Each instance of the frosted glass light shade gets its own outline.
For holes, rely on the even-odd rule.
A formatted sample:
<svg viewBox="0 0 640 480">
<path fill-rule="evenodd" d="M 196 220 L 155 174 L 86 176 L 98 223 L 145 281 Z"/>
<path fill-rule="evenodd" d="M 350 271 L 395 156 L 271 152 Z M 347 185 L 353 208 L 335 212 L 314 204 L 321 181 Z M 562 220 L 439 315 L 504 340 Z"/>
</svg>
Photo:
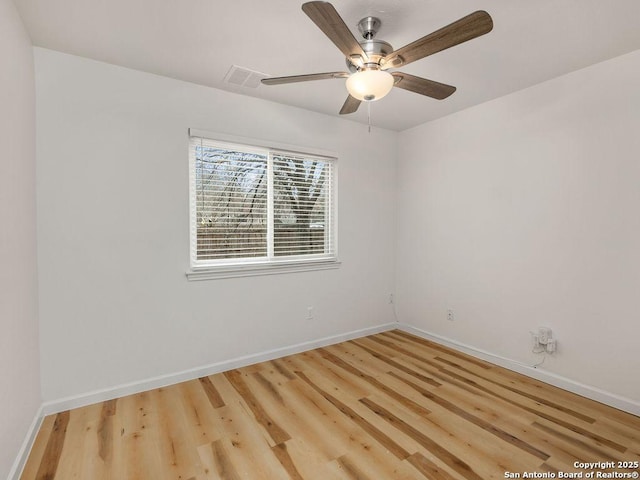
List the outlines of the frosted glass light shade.
<svg viewBox="0 0 640 480">
<path fill-rule="evenodd" d="M 380 70 L 361 70 L 351 75 L 346 81 L 346 86 L 350 95 L 359 100 L 364 101 L 374 101 L 384 97 L 390 92 L 394 84 L 394 77 L 388 72 Z"/>
</svg>

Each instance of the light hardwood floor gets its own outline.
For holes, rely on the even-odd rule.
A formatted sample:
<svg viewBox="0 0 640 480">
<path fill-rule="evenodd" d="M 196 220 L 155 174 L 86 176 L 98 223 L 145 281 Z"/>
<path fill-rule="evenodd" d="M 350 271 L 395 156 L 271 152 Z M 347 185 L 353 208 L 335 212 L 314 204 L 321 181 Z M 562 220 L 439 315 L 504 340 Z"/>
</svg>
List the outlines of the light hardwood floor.
<svg viewBox="0 0 640 480">
<path fill-rule="evenodd" d="M 639 418 L 396 330 L 81 408 L 45 417 L 21 479 L 138 480 L 275 479 L 312 480 L 489 479 L 507 478 L 506 473 L 545 472 L 605 472 L 633 473 L 639 469 L 575 469 L 574 462 L 640 462 L 640 422 Z"/>
</svg>

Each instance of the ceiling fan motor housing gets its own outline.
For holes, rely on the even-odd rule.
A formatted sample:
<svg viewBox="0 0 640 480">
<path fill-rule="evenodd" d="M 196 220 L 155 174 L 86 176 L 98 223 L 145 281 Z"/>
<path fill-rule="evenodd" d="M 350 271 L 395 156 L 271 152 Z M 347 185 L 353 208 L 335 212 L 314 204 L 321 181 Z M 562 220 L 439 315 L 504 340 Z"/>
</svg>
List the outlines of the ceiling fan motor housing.
<svg viewBox="0 0 640 480">
<path fill-rule="evenodd" d="M 387 42 L 374 38 L 382 23 L 380 19 L 376 17 L 369 16 L 361 19 L 358 25 L 358 29 L 365 40 L 359 43 L 368 57 L 368 61 L 362 67 L 354 64 L 351 58 L 346 59 L 347 66 L 352 74 L 362 68 L 376 68 L 380 65 L 380 60 L 393 51 L 393 47 Z"/>
</svg>

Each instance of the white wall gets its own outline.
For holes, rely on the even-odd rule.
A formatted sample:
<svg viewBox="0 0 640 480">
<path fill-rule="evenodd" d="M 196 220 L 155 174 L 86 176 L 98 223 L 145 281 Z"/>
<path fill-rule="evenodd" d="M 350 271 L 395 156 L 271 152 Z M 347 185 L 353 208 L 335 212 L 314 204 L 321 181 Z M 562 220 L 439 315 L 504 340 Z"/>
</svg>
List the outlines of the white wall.
<svg viewBox="0 0 640 480">
<path fill-rule="evenodd" d="M 11 0 L 0 0 L 0 384 L 0 478 L 6 478 L 41 403 L 38 343 L 36 239 L 35 150 L 35 100 L 33 58 L 31 43 Z"/>
<path fill-rule="evenodd" d="M 558 353 L 542 366 L 550 372 L 640 402 L 638 339 L 640 335 L 638 300 L 640 284 L 640 51 L 625 55 L 399 134 L 398 196 L 398 241 L 397 296 L 399 320 L 427 331 L 517 361 L 532 363 L 540 359 L 530 353 L 530 331 L 541 325 L 552 327 L 560 345 Z M 455 321 L 447 322 L 447 309 L 454 309 Z"/>
<path fill-rule="evenodd" d="M 395 223 L 395 177 L 396 133 L 374 129 L 370 136 L 365 125 L 42 49 L 36 49 L 38 180 L 38 233 L 43 391 L 46 402 L 294 344 L 374 326 L 394 321 L 387 297 L 394 287 L 394 231 L 387 227 Z M 187 131 L 188 127 L 333 151 L 339 155 L 339 256 L 343 264 L 336 270 L 197 282 L 188 282 L 184 275 L 189 265 Z M 315 321 L 305 321 L 307 306 L 315 306 Z"/>
<path fill-rule="evenodd" d="M 640 288 L 639 161 L 640 95 L 636 87 L 640 76 L 640 52 L 632 53 L 399 134 L 367 128 L 352 122 L 37 48 L 38 239 L 43 396 L 51 401 L 377 325 L 394 320 L 387 297 L 395 289 L 400 322 L 530 365 L 540 359 L 530 353 L 529 331 L 542 324 L 551 327 L 559 341 L 559 352 L 542 366 L 551 372 L 639 402 L 637 338 L 640 329 L 634 299 Z M 188 283 L 188 182 L 186 129 L 190 127 L 335 151 L 339 156 L 339 214 L 341 266 L 338 270 Z M 315 306 L 317 320 L 304 319 L 307 305 Z M 454 309 L 455 322 L 445 320 L 448 308 Z"/>
</svg>

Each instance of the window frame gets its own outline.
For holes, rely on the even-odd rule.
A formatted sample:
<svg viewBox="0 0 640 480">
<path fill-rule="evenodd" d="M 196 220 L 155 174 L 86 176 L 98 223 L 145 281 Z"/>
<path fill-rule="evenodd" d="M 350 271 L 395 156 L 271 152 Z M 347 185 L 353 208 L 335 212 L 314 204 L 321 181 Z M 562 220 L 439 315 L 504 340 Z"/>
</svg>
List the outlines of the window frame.
<svg viewBox="0 0 640 480">
<path fill-rule="evenodd" d="M 255 139 L 193 129 L 188 129 L 189 173 L 189 249 L 190 267 L 186 274 L 188 280 L 200 280 L 278 274 L 331 269 L 338 268 L 340 264 L 338 257 L 338 236 L 337 232 L 338 222 L 337 214 L 338 210 L 338 163 L 337 155 L 328 151 L 263 140 Z M 252 150 L 262 150 L 270 156 L 279 154 L 309 157 L 330 162 L 332 171 L 330 209 L 328 213 L 330 221 L 329 227 L 333 249 L 329 254 L 290 255 L 286 256 L 234 258 L 209 261 L 197 260 L 197 201 L 195 156 L 192 142 L 192 138 L 201 138 L 214 143 L 243 147 Z M 268 215 L 272 222 L 273 212 L 269 210 Z M 271 226 L 268 235 L 274 233 Z"/>
</svg>

